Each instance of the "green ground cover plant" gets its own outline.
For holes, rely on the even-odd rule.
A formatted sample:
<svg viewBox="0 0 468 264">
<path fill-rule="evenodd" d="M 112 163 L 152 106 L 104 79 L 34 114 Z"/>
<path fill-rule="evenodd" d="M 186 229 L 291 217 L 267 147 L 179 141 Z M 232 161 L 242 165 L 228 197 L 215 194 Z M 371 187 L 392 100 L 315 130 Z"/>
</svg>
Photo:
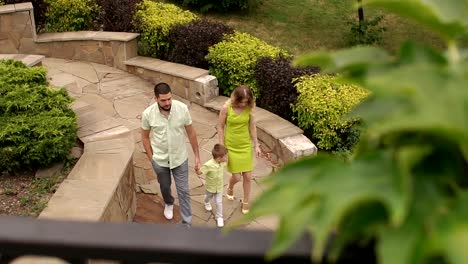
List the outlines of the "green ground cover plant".
<svg viewBox="0 0 468 264">
<path fill-rule="evenodd" d="M 75 143 L 77 126 L 75 113 L 70 109 L 71 99 L 65 89 L 55 90 L 47 85 L 45 68 L 40 67 L 28 68 L 21 62 L 10 60 L 1 60 L 0 66 L 0 171 L 13 171 L 19 169 L 35 169 L 49 166 L 55 162 L 65 160 Z"/>
</svg>

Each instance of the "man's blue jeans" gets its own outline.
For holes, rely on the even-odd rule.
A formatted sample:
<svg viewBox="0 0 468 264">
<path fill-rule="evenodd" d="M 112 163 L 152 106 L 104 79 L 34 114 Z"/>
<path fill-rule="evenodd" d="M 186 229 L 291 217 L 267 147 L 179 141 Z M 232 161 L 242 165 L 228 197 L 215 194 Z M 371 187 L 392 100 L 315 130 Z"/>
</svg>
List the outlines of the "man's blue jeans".
<svg viewBox="0 0 468 264">
<path fill-rule="evenodd" d="M 190 226 L 192 219 L 191 209 L 189 188 L 188 179 L 188 160 L 187 160 L 177 167 L 172 169 L 165 167 L 159 166 L 153 159 L 152 164 L 153 168 L 157 176 L 158 181 L 160 185 L 160 189 L 165 203 L 171 206 L 174 202 L 174 198 L 171 194 L 171 172 L 176 186 L 179 201 L 180 212 L 182 219 L 182 223 Z"/>
</svg>

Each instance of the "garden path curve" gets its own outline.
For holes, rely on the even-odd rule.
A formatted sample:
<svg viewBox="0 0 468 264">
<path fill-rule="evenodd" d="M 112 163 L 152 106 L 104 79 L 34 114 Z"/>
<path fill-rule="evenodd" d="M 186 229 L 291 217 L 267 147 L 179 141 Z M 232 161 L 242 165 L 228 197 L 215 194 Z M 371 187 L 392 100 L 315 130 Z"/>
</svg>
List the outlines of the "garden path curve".
<svg viewBox="0 0 468 264">
<path fill-rule="evenodd" d="M 163 217 L 163 201 L 160 195 L 155 175 L 146 156 L 141 142 L 140 129 L 140 119 L 142 111 L 148 106 L 154 102 L 153 84 L 136 76 L 121 70 L 101 64 L 52 58 L 46 58 L 42 60 L 42 65 L 48 69 L 48 77 L 51 87 L 65 87 L 69 93 L 75 100 L 72 106 L 78 117 L 78 137 L 85 143 L 104 137 L 109 137 L 130 131 L 133 135 L 135 146 L 133 161 L 134 173 L 137 185 L 137 210 L 134 221 L 141 223 L 177 223 L 180 218 L 176 199 L 175 218 L 170 222 Z M 200 154 L 202 163 L 210 158 L 212 146 L 217 142 L 217 114 L 196 104 L 174 95 L 175 99 L 180 100 L 189 106 L 200 147 Z M 216 226 L 213 213 L 204 211 L 203 203 L 204 187 L 202 182 L 193 170 L 193 155 L 187 139 L 190 166 L 189 184 L 192 201 L 193 225 L 200 226 Z M 257 197 L 262 191 L 261 178 L 270 174 L 275 166 L 267 159 L 262 157 L 255 160 L 254 177 L 252 189 L 252 198 Z M 241 216 L 239 198 L 234 201 L 228 201 L 224 196 L 224 216 L 227 223 Z M 274 218 L 264 218 L 250 223 L 247 228 L 275 229 L 277 222 Z M 240 199 L 242 191 L 242 184 L 238 183 L 234 191 Z M 225 184 L 230 176 L 225 172 Z M 172 193 L 177 197 L 174 184 Z M 147 194 L 152 192 L 156 194 Z"/>
</svg>

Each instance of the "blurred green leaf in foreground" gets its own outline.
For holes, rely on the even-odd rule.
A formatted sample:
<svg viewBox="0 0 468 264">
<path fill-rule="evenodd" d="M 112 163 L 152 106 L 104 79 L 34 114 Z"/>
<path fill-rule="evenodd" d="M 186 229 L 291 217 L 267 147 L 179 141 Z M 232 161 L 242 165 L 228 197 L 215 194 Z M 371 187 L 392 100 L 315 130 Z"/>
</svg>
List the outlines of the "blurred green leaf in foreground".
<svg viewBox="0 0 468 264">
<path fill-rule="evenodd" d="M 347 161 L 323 155 L 303 159 L 286 166 L 265 181 L 268 188 L 254 203 L 250 213 L 236 224 L 243 223 L 265 215 L 277 215 L 280 220 L 274 243 L 267 257 L 274 258 L 285 250 L 306 231 L 314 238 L 312 257 L 314 261 L 320 261 L 325 253 L 325 246 L 332 232 L 337 234 L 326 256 L 330 259 L 336 259 L 346 245 L 358 240 L 375 239 L 378 264 L 401 264 L 428 263 L 432 261 L 457 264 L 468 263 L 468 50 L 459 43 L 468 38 L 468 0 L 367 0 L 364 4 L 384 8 L 397 14 L 413 19 L 439 34 L 446 41 L 446 50 L 441 52 L 422 45 L 408 42 L 402 45 L 398 54 L 393 57 L 380 48 L 362 46 L 335 52 L 317 52 L 302 56 L 294 62 L 298 65 L 319 65 L 327 72 L 340 74 L 345 81 L 352 82 L 371 91 L 372 95 L 353 111 L 353 115 L 358 116 L 364 121 L 365 129 L 351 160 Z"/>
</svg>

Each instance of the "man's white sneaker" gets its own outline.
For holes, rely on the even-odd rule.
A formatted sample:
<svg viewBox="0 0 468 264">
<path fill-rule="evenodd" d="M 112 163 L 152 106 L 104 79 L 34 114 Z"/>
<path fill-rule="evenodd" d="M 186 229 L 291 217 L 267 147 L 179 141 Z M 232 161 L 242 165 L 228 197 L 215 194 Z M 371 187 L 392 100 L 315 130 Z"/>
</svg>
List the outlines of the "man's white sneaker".
<svg viewBox="0 0 468 264">
<path fill-rule="evenodd" d="M 212 207 L 211 203 L 208 202 L 208 203 L 203 204 L 205 205 L 205 209 L 208 211 L 212 211 Z"/>
<path fill-rule="evenodd" d="M 164 210 L 164 215 L 166 219 L 171 220 L 173 217 L 173 205 L 170 205 L 166 204 Z"/>
<path fill-rule="evenodd" d="M 223 218 L 217 218 L 217 227 L 223 227 L 224 226 L 224 222 Z"/>
</svg>

